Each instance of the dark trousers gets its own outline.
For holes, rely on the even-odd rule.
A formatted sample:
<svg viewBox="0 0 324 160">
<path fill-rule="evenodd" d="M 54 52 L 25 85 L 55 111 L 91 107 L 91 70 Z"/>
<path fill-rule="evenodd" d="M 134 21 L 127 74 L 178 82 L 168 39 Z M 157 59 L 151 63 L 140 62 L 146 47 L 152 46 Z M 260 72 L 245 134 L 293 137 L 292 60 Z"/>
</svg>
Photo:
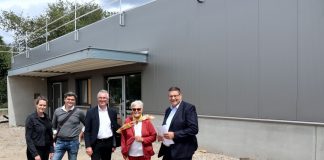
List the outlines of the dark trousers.
<svg viewBox="0 0 324 160">
<path fill-rule="evenodd" d="M 105 139 L 98 139 L 92 147 L 93 150 L 93 154 L 91 156 L 91 160 L 111 160 L 112 146 L 113 140 L 112 142 L 112 137 Z"/>
<path fill-rule="evenodd" d="M 42 160 L 45 159 L 43 160 L 48 160 L 49 158 L 50 147 L 48 146 L 36 146 L 37 151 Z M 35 160 L 35 156 L 34 158 L 30 152 L 29 151 L 27 147 L 27 159 L 30 160 Z"/>
<path fill-rule="evenodd" d="M 175 158 L 171 156 L 171 151 L 170 147 L 166 147 L 165 151 L 165 155 L 164 155 L 162 160 L 192 160 L 192 156 L 187 158 Z"/>
</svg>

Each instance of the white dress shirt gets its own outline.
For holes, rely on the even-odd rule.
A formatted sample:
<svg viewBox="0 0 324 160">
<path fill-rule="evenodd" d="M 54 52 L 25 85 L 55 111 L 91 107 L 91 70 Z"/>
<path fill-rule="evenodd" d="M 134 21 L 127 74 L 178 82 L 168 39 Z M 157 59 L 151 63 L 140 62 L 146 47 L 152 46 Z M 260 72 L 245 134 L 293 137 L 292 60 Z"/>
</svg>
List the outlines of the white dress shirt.
<svg viewBox="0 0 324 160">
<path fill-rule="evenodd" d="M 168 116 L 167 120 L 166 121 L 167 130 L 169 130 L 170 126 L 170 125 L 175 114 L 181 102 L 176 106 L 174 107 L 170 106 L 171 111 L 169 115 Z"/>
<path fill-rule="evenodd" d="M 103 139 L 107 138 L 112 137 L 113 133 L 112 135 L 111 125 L 111 121 L 109 117 L 107 107 L 106 107 L 103 109 L 101 109 L 98 105 L 99 119 L 99 129 L 97 137 L 99 139 Z"/>
</svg>

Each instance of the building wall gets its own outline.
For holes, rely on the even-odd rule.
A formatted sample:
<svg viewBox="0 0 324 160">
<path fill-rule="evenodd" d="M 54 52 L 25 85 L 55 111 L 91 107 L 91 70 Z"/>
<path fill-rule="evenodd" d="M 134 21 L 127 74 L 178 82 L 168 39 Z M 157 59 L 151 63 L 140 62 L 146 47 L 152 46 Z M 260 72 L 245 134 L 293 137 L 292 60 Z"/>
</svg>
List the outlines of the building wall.
<svg viewBox="0 0 324 160">
<path fill-rule="evenodd" d="M 213 118 L 199 117 L 199 132 L 197 136 L 199 148 L 207 151 L 207 152 L 224 154 L 239 158 L 248 158 L 258 160 L 267 160 L 271 159 L 278 160 L 318 160 L 324 158 L 324 148 L 323 150 L 324 142 L 324 127 L 322 126 L 310 124 L 301 124 L 283 123 L 260 121 L 222 119 L 223 118 Z M 159 115 L 155 115 L 153 122 L 154 126 L 160 126 L 163 120 L 163 116 Z"/>
<path fill-rule="evenodd" d="M 30 114 L 35 111 L 34 96 L 40 95 L 47 96 L 46 79 L 37 77 L 38 78 L 28 77 L 9 77 L 7 78 L 8 98 L 8 105 L 9 125 L 12 126 L 21 126 L 25 125 L 25 120 L 29 114 Z"/>
<path fill-rule="evenodd" d="M 158 123 L 168 104 L 167 95 L 167 89 L 174 85 L 179 86 L 183 91 L 185 100 L 196 105 L 199 118 L 200 131 L 198 135 L 200 147 L 215 152 L 219 152 L 240 157 L 247 157 L 259 159 L 293 159 L 302 160 L 307 159 L 316 160 L 324 158 L 324 129 L 321 125 L 324 121 L 324 89 L 324 65 L 324 16 L 324 0 L 247 0 L 243 1 L 235 0 L 207 0 L 203 3 L 198 3 L 194 0 L 157 0 L 157 1 L 125 13 L 125 26 L 119 26 L 119 16 L 109 18 L 88 26 L 79 31 L 79 41 L 73 41 L 74 35 L 70 34 L 50 42 L 50 52 L 44 52 L 44 46 L 31 50 L 36 55 L 27 60 L 22 57 L 17 57 L 15 68 L 33 60 L 37 61 L 45 58 L 73 52 L 88 47 L 119 50 L 139 51 L 145 49 L 149 50 L 149 64 L 142 70 L 142 95 L 145 106 L 145 112 L 156 114 Z M 104 77 L 102 73 L 92 72 L 97 77 Z M 8 114 L 17 114 L 15 109 Z M 16 95 L 21 95 L 16 91 L 10 91 Z M 236 118 L 251 118 L 251 120 L 237 119 Z M 316 123 L 300 124 L 307 121 Z M 265 120 L 279 120 L 275 122 L 269 122 Z M 118 73 L 127 72 L 127 68 Z M 104 75 L 117 74 L 110 72 Z M 293 121 L 288 123 L 280 120 Z M 68 84 L 73 85 L 73 79 Z M 21 96 L 30 95 L 26 93 Z M 202 118 L 208 116 L 212 118 Z"/>
<path fill-rule="evenodd" d="M 149 63 L 143 72 L 143 99 L 147 105 L 147 111 L 154 113 L 159 113 L 163 112 L 162 106 L 168 105 L 165 99 L 168 86 L 176 85 L 183 89 L 185 99 L 199 106 L 198 113 L 202 115 L 234 117 L 245 117 L 261 119 L 271 119 L 301 121 L 324 122 L 324 107 L 324 92 L 323 88 L 324 74 L 322 70 L 324 63 L 323 51 L 324 31 L 324 22 L 322 14 L 324 10 L 324 1 L 320 0 L 303 1 L 299 0 L 248 0 L 244 1 L 228 0 L 210 0 L 203 3 L 185 0 L 159 0 L 125 13 L 125 26 L 119 26 L 119 15 L 95 23 L 79 30 L 79 40 L 74 41 L 74 32 L 50 42 L 50 51 L 46 53 L 44 45 L 31 50 L 30 58 L 16 57 L 14 67 L 19 67 L 25 64 L 74 52 L 89 47 L 107 49 L 132 51 L 149 50 Z"/>
</svg>

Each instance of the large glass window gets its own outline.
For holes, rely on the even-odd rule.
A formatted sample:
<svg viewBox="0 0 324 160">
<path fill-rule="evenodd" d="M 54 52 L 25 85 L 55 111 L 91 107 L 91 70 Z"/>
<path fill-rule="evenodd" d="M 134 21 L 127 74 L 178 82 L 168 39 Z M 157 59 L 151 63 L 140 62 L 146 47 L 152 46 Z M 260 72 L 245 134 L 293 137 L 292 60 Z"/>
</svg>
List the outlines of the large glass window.
<svg viewBox="0 0 324 160">
<path fill-rule="evenodd" d="M 141 74 L 139 73 L 134 73 L 136 74 L 132 74 L 117 76 L 112 76 L 107 78 L 107 87 L 110 95 L 109 106 L 110 107 L 116 109 L 116 110 L 119 114 L 120 121 L 118 122 L 123 125 L 123 120 L 129 115 L 131 114 L 130 104 L 135 100 L 141 100 Z"/>
<path fill-rule="evenodd" d="M 77 93 L 76 93 L 78 97 L 77 101 L 77 105 L 87 105 L 87 106 L 91 105 L 91 79 L 78 79 L 76 82 L 76 89 Z"/>
<path fill-rule="evenodd" d="M 141 100 L 141 74 L 130 74 L 125 76 L 126 90 L 126 109 L 129 113 L 130 111 L 130 105 L 133 101 L 137 100 Z"/>
</svg>

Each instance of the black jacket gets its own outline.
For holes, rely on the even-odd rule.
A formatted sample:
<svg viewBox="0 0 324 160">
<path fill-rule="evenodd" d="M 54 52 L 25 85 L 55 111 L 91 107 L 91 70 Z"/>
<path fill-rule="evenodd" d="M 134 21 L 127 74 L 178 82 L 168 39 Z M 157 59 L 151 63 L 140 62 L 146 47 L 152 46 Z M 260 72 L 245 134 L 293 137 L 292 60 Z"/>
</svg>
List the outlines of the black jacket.
<svg viewBox="0 0 324 160">
<path fill-rule="evenodd" d="M 99 126 L 100 122 L 99 121 L 99 117 L 98 106 L 97 106 L 90 108 L 87 112 L 85 122 L 85 129 L 84 134 L 85 146 L 88 147 L 92 146 L 97 139 L 98 132 L 99 130 Z M 109 117 L 111 122 L 111 129 L 113 133 L 113 142 L 112 146 L 114 147 L 118 147 L 116 145 L 116 130 L 117 130 L 119 126 L 117 123 L 117 113 L 112 109 L 108 107 L 108 109 L 107 107 Z"/>
<path fill-rule="evenodd" d="M 44 117 L 39 117 L 36 112 L 34 112 L 27 117 L 25 124 L 25 135 L 28 152 L 29 151 L 32 155 L 34 157 L 40 154 L 38 152 L 37 154 L 36 146 L 49 146 L 50 150 L 50 153 L 54 153 L 53 140 L 52 124 L 51 122 L 47 115 L 47 114 L 44 113 Z"/>
<path fill-rule="evenodd" d="M 197 135 L 199 130 L 198 125 L 198 119 L 195 106 L 189 103 L 182 101 L 179 106 L 171 122 L 169 130 L 170 131 L 174 132 L 175 136 L 173 140 L 175 142 L 169 148 L 171 151 L 171 157 L 174 159 L 179 159 L 192 157 L 192 156 L 196 150 L 197 150 L 198 146 L 196 135 Z M 166 154 L 166 149 L 168 148 L 162 144 L 159 152 L 158 157 L 160 157 Z M 166 110 L 164 118 L 163 125 L 166 124 L 166 121 L 171 111 L 170 107 L 169 106 Z"/>
</svg>

